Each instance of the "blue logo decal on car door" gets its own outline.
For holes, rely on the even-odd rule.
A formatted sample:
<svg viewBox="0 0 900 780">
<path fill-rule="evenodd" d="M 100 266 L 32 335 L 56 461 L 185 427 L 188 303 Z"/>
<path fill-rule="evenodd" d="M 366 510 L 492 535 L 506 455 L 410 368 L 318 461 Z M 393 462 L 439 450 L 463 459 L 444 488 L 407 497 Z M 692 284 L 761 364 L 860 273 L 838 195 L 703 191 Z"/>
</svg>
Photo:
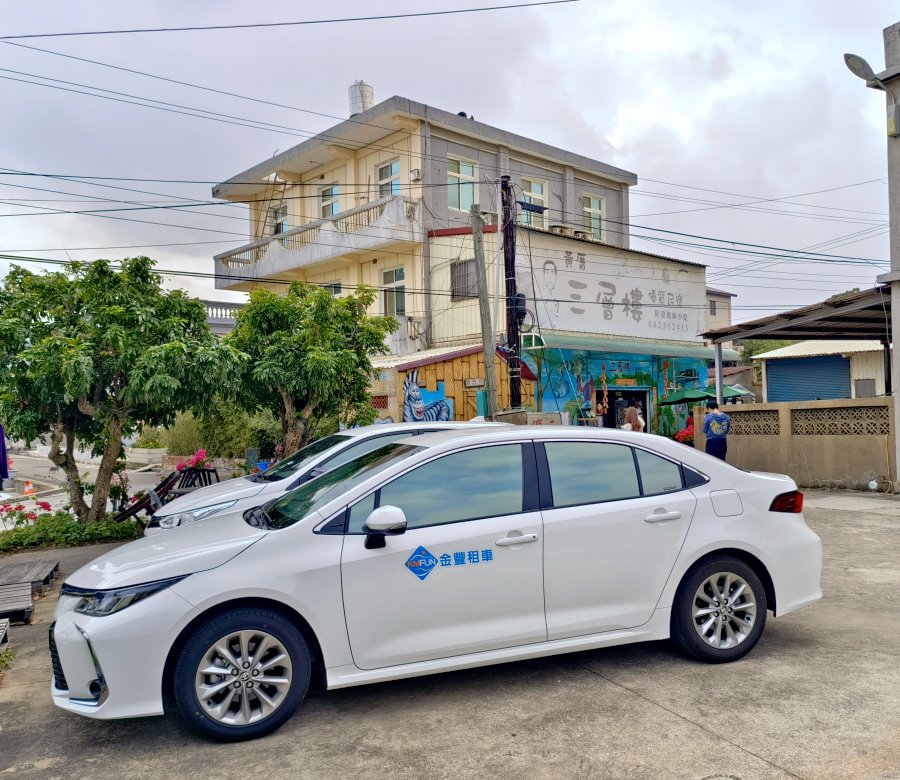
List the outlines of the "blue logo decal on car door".
<svg viewBox="0 0 900 780">
<path fill-rule="evenodd" d="M 438 565 L 438 559 L 422 546 L 419 546 L 405 563 L 408 570 L 416 576 L 420 581 L 424 581 L 435 567 Z"/>
</svg>

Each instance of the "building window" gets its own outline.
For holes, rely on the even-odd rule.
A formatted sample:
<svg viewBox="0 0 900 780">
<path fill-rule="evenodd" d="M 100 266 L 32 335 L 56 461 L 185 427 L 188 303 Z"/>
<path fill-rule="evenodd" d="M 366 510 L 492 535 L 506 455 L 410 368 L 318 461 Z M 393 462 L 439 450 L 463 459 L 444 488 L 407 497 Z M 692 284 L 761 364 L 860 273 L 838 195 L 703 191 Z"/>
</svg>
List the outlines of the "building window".
<svg viewBox="0 0 900 780">
<path fill-rule="evenodd" d="M 395 316 L 405 315 L 405 273 L 404 268 L 401 267 L 382 272 L 383 300 L 384 315 Z"/>
<path fill-rule="evenodd" d="M 868 398 L 876 396 L 876 379 L 858 379 L 854 381 L 855 391 L 855 398 Z"/>
<path fill-rule="evenodd" d="M 546 195 L 547 187 L 546 182 L 526 178 L 522 179 L 523 202 L 529 204 L 539 207 L 546 208 Z M 520 223 L 534 227 L 541 228 L 545 227 L 545 215 L 542 213 L 527 211 L 523 209 L 520 213 Z"/>
<path fill-rule="evenodd" d="M 329 292 L 333 297 L 339 297 L 341 293 L 342 286 L 340 281 L 335 281 L 333 282 L 325 283 L 321 285 L 323 289 Z"/>
<path fill-rule="evenodd" d="M 328 186 L 320 188 L 319 192 L 320 196 L 320 217 L 325 218 L 330 217 L 336 214 L 340 211 L 339 196 L 339 187 L 336 182 Z"/>
<path fill-rule="evenodd" d="M 463 160 L 448 159 L 448 204 L 449 208 L 462 211 L 469 211 L 475 200 L 476 163 Z"/>
<path fill-rule="evenodd" d="M 717 302 L 714 300 L 709 300 L 709 312 L 710 316 L 716 316 L 717 312 Z"/>
<path fill-rule="evenodd" d="M 455 302 L 477 297 L 477 282 L 475 264 L 474 259 L 451 262 L 451 301 Z"/>
<path fill-rule="evenodd" d="M 398 159 L 378 167 L 378 174 L 379 196 L 395 195 L 400 193 L 400 164 Z"/>
<path fill-rule="evenodd" d="M 596 240 L 601 240 L 602 236 L 602 211 L 603 199 L 592 195 L 583 195 L 583 204 L 584 226 L 590 237 Z"/>
<path fill-rule="evenodd" d="M 285 232 L 289 229 L 287 204 L 280 204 L 269 209 L 269 217 L 272 228 L 272 235 L 278 235 Z"/>
</svg>

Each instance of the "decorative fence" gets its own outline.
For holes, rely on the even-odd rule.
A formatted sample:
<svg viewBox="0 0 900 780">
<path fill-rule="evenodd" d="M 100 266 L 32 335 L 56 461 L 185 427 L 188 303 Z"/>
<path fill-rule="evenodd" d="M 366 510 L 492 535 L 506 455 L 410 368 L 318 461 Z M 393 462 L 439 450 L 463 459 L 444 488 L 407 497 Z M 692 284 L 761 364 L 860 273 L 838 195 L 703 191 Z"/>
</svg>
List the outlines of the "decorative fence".
<svg viewBox="0 0 900 780">
<path fill-rule="evenodd" d="M 789 474 L 800 486 L 856 489 L 868 489 L 873 481 L 880 490 L 890 490 L 898 481 L 897 465 L 894 461 L 893 437 L 897 434 L 890 397 L 725 406 L 721 409 L 731 416 L 732 426 L 728 441 L 728 462 L 743 469 Z M 705 445 L 702 429 L 703 408 L 695 409 L 696 446 L 702 450 Z"/>
</svg>

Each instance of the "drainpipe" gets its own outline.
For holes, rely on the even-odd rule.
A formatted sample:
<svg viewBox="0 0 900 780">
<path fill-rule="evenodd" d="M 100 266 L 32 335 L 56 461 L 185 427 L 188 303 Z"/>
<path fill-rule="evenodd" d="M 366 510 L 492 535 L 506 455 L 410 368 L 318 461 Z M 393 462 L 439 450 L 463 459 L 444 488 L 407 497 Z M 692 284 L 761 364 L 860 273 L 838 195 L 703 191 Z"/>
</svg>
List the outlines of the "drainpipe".
<svg viewBox="0 0 900 780">
<path fill-rule="evenodd" d="M 431 296 L 432 278 L 430 256 L 430 247 L 429 226 L 426 222 L 425 214 L 430 212 L 424 206 L 424 201 L 428 196 L 429 168 L 428 157 L 430 142 L 430 126 L 429 122 L 423 122 L 421 136 L 421 168 L 422 176 L 421 199 L 422 203 L 421 212 L 423 227 L 423 237 L 422 252 L 423 274 L 424 336 L 425 340 L 424 349 L 428 349 L 432 343 L 432 301 Z"/>
</svg>

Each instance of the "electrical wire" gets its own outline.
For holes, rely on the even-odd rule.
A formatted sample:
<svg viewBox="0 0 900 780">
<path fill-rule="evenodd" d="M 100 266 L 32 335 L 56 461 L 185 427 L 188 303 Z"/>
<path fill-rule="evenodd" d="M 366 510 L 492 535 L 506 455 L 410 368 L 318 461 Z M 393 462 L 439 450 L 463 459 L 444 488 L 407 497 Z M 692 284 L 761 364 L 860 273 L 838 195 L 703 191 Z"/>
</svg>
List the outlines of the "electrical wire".
<svg viewBox="0 0 900 780">
<path fill-rule="evenodd" d="M 432 11 L 426 11 L 366 16 L 280 22 L 234 24 L 230 25 L 212 25 L 177 27 L 144 28 L 25 34 L 0 36 L 0 40 L 13 40 L 43 38 L 170 32 L 271 28 L 329 24 L 443 16 L 502 10 L 521 9 L 533 7 L 566 4 L 580 0 L 534 0 L 533 2 Z"/>
</svg>

